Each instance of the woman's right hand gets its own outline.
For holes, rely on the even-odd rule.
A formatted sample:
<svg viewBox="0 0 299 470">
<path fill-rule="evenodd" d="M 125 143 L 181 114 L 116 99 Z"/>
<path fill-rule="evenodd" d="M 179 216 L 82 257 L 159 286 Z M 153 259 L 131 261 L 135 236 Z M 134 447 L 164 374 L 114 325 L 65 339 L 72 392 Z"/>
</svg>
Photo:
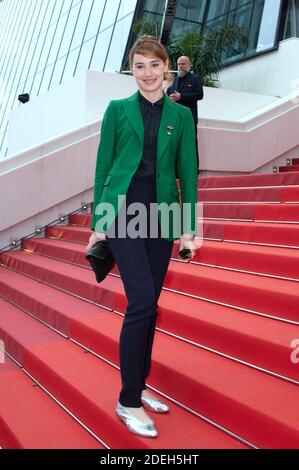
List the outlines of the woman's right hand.
<svg viewBox="0 0 299 470">
<path fill-rule="evenodd" d="M 90 236 L 88 244 L 86 248 L 86 252 L 90 250 L 89 249 L 98 241 L 101 240 L 105 240 L 106 238 L 106 234 L 104 233 L 93 231 L 92 230 L 92 234 Z"/>
</svg>

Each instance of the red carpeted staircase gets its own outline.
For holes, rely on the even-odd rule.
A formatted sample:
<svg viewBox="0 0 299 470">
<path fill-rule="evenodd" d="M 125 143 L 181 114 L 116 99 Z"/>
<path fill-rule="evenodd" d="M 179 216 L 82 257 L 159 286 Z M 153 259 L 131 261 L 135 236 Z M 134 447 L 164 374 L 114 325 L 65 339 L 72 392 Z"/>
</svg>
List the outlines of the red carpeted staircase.
<svg viewBox="0 0 299 470">
<path fill-rule="evenodd" d="M 293 157 L 292 162 L 290 165 L 282 166 L 279 167 L 279 171 L 282 172 L 288 172 L 299 171 L 299 158 L 294 158 Z"/>
<path fill-rule="evenodd" d="M 178 241 L 174 246 L 173 255 L 161 294 L 151 373 L 148 383 L 171 407 L 168 415 L 149 414 L 156 422 L 159 433 L 158 439 L 144 439 L 128 432 L 113 413 L 120 389 L 118 342 L 126 304 L 126 298 L 117 267 L 101 284 L 97 284 L 84 256 L 92 216 L 84 214 L 72 216 L 68 225 L 48 228 L 45 238 L 24 239 L 21 250 L 7 252 L 0 257 L 0 337 L 4 342 L 7 354 L 5 364 L 0 364 L 1 383 L 0 394 L 0 446 L 7 448 L 223 448 L 237 449 L 254 448 L 297 448 L 299 444 L 299 354 L 295 350 L 299 337 L 299 172 L 204 178 L 199 178 L 198 197 L 203 202 L 204 242 L 190 264 L 177 259 Z"/>
</svg>

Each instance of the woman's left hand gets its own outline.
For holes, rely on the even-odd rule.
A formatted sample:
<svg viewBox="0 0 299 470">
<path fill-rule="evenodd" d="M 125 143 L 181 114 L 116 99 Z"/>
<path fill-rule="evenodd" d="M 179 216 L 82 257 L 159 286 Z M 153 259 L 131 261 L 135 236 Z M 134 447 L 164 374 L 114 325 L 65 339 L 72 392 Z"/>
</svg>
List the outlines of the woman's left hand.
<svg viewBox="0 0 299 470">
<path fill-rule="evenodd" d="M 180 239 L 179 247 L 179 251 L 185 248 L 188 249 L 190 249 L 191 253 L 191 256 L 186 260 L 190 261 L 195 255 L 196 251 L 195 237 L 191 234 L 183 234 Z"/>
</svg>

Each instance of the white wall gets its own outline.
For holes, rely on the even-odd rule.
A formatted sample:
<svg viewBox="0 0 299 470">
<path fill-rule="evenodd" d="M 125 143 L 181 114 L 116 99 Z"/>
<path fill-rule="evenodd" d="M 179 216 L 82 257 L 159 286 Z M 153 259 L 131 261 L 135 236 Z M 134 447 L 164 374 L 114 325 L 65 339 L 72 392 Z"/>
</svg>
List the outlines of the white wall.
<svg viewBox="0 0 299 470">
<path fill-rule="evenodd" d="M 47 93 L 35 98 L 13 110 L 10 116 L 8 130 L 8 156 L 64 134 L 89 122 L 101 117 L 110 100 L 127 96 L 136 90 L 136 82 L 130 76 L 87 70 L 80 73 L 72 79 L 65 82 Z"/>
<path fill-rule="evenodd" d="M 284 41 L 280 42 L 278 50 L 270 52 L 243 62 L 232 65 L 223 69 L 219 77 L 222 88 L 238 91 L 248 92 L 282 97 L 292 92 L 295 86 L 299 89 L 299 38 L 292 38 Z"/>
<path fill-rule="evenodd" d="M 80 208 L 81 204 L 92 202 L 96 159 L 102 116 L 110 100 L 126 97 L 135 92 L 137 88 L 134 78 L 130 76 L 87 70 L 62 85 L 14 110 L 11 114 L 9 132 L 9 155 L 0 160 L 0 248 L 9 244 L 11 238 L 20 238 L 33 232 L 36 226 L 42 226 L 58 218 L 60 214 L 65 214 Z"/>
<path fill-rule="evenodd" d="M 263 108 L 267 105 L 277 101 L 276 97 L 232 90 L 204 87 L 204 99 L 198 102 L 198 116 L 201 121 L 205 121 L 211 119 L 219 121 L 240 121 L 249 114 Z"/>
<path fill-rule="evenodd" d="M 19 166 L 12 163 L 15 168 L 1 172 L 2 161 L 0 164 L 0 248 L 7 245 L 11 238 L 19 238 L 33 232 L 36 226 L 43 226 L 58 218 L 60 214 L 66 214 L 80 208 L 82 203 L 92 202 L 93 193 L 94 177 L 97 150 L 99 139 L 99 123 L 86 127 L 86 137 L 40 157 L 23 163 Z M 18 155 L 14 158 L 19 162 Z M 3 163 L 7 164 L 7 158 Z M 13 156 L 10 160 L 14 160 Z"/>
</svg>

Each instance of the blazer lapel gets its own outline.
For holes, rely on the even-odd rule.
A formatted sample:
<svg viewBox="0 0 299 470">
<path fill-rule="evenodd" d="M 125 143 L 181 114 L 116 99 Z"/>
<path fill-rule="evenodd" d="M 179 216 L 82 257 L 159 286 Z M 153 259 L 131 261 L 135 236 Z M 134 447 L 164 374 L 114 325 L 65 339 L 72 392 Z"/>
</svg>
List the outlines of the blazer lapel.
<svg viewBox="0 0 299 470">
<path fill-rule="evenodd" d="M 139 103 L 138 91 L 132 95 L 125 100 L 124 103 L 125 111 L 130 124 L 134 130 L 138 137 L 143 148 L 144 138 L 144 127 L 143 120 Z"/>
<path fill-rule="evenodd" d="M 165 100 L 162 111 L 157 141 L 157 162 L 160 160 L 170 140 L 172 132 L 176 125 L 177 111 L 176 107 L 170 98 L 165 93 Z M 143 149 L 144 141 L 144 125 L 139 102 L 138 91 L 124 101 L 126 115 L 139 140 Z"/>
<path fill-rule="evenodd" d="M 177 112 L 177 108 L 172 100 L 165 94 L 165 101 L 163 106 L 160 124 L 158 133 L 157 146 L 157 163 L 159 161 L 167 147 L 167 146 L 170 141 L 172 133 L 176 125 Z"/>
</svg>

